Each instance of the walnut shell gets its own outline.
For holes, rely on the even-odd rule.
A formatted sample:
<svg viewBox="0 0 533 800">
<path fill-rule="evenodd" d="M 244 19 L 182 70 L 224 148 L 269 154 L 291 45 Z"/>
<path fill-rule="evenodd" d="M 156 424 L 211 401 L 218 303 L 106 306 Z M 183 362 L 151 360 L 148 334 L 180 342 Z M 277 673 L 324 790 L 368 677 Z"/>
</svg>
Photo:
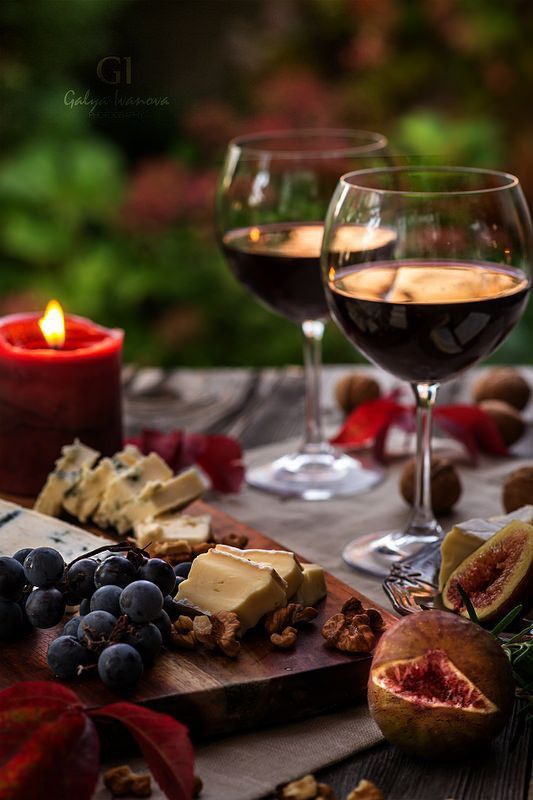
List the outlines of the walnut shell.
<svg viewBox="0 0 533 800">
<path fill-rule="evenodd" d="M 533 466 L 527 466 L 516 469 L 508 475 L 503 485 L 502 494 L 502 503 L 507 514 L 525 505 L 533 504 Z"/>
<path fill-rule="evenodd" d="M 502 400 L 491 399 L 480 402 L 479 405 L 488 415 L 492 419 L 499 431 L 506 445 L 510 446 L 519 440 L 523 435 L 525 431 L 525 424 L 519 411 L 508 403 Z"/>
<path fill-rule="evenodd" d="M 431 490 L 433 511 L 437 514 L 449 512 L 461 495 L 462 489 L 461 482 L 453 464 L 445 459 L 433 457 L 431 461 Z M 415 481 L 416 459 L 413 458 L 406 463 L 400 478 L 400 492 L 407 503 L 413 506 L 415 495 Z"/>
<path fill-rule="evenodd" d="M 381 393 L 380 387 L 376 380 L 365 374 L 354 372 L 345 375 L 339 380 L 335 388 L 335 397 L 340 408 L 347 414 L 353 410 L 359 405 L 364 402 L 375 400 L 380 397 Z"/>
<path fill-rule="evenodd" d="M 531 392 L 529 384 L 519 372 L 514 367 L 498 367 L 485 372 L 475 383 L 472 390 L 474 400 L 478 403 L 484 400 L 503 400 L 518 410 L 522 410 L 528 403 Z"/>
</svg>

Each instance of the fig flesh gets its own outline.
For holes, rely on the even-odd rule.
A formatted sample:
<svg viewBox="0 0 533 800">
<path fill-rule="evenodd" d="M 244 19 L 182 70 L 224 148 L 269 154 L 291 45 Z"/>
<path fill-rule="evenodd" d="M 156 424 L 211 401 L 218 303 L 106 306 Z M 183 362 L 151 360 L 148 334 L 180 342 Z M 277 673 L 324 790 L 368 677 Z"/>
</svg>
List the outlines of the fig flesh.
<svg viewBox="0 0 533 800">
<path fill-rule="evenodd" d="M 519 521 L 513 521 L 498 532 L 468 557 L 452 572 L 445 585 L 442 597 L 444 605 L 466 617 L 468 613 L 458 587 L 460 585 L 468 596 L 480 621 L 488 621 L 501 616 L 521 602 L 528 609 L 533 600 L 533 526 Z"/>
<path fill-rule="evenodd" d="M 489 743 L 502 729 L 512 710 L 514 687 L 511 667 L 501 647 L 491 635 L 479 626 L 448 612 L 428 611 L 406 617 L 384 633 L 376 649 L 369 676 L 368 697 L 371 713 L 386 739 L 408 753 L 427 758 L 454 758 L 468 755 L 474 750 Z"/>
</svg>

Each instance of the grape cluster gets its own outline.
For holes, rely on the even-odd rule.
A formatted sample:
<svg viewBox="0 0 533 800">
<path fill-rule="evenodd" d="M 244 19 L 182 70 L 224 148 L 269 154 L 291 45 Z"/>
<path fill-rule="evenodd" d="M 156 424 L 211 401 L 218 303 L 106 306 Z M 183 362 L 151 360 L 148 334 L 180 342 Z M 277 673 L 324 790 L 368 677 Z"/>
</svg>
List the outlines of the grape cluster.
<svg viewBox="0 0 533 800">
<path fill-rule="evenodd" d="M 173 598 L 184 575 L 176 575 L 174 569 L 164 560 L 149 557 L 135 547 L 123 553 L 109 555 L 101 561 L 91 557 L 83 557 L 66 566 L 57 550 L 46 547 L 18 551 L 13 557 L 0 557 L 0 638 L 13 638 L 25 628 L 51 628 L 62 620 L 67 606 L 79 605 L 79 612 L 67 621 L 60 636 L 50 643 L 47 658 L 49 667 L 59 679 L 68 680 L 80 675 L 87 668 L 97 669 L 99 677 L 107 687 L 115 691 L 126 692 L 133 689 L 146 668 L 152 664 L 161 650 L 170 640 L 171 624 L 178 616 L 178 607 Z"/>
</svg>

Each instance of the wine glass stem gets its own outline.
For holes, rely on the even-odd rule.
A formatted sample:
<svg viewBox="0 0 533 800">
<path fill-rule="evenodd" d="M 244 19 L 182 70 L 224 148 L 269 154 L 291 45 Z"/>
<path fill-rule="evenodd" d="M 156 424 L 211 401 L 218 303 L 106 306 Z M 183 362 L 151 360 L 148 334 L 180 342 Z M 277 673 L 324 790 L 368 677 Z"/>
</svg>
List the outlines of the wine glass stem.
<svg viewBox="0 0 533 800">
<path fill-rule="evenodd" d="M 329 451 L 329 446 L 324 442 L 322 428 L 320 400 L 321 362 L 321 352 L 322 342 L 325 326 L 321 320 L 309 320 L 302 323 L 302 329 L 304 336 L 305 397 L 305 432 L 304 439 L 299 452 L 311 454 Z"/>
<path fill-rule="evenodd" d="M 423 535 L 440 529 L 433 514 L 431 499 L 431 445 L 432 423 L 432 410 L 435 404 L 439 387 L 438 383 L 421 383 L 412 385 L 416 400 L 416 412 L 417 428 L 416 449 L 415 500 L 412 514 L 407 527 L 408 533 Z"/>
</svg>

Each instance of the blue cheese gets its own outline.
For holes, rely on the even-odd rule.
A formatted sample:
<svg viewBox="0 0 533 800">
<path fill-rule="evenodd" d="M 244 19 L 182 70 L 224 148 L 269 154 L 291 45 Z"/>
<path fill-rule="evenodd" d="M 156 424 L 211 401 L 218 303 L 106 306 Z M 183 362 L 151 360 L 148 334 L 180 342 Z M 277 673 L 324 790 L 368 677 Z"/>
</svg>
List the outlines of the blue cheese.
<svg viewBox="0 0 533 800">
<path fill-rule="evenodd" d="M 83 554 L 105 545 L 114 543 L 109 539 L 89 533 L 75 526 L 46 515 L 30 510 L 6 501 L 0 500 L 0 555 L 11 555 L 22 547 L 32 547 L 47 546 L 58 550 L 67 562 Z"/>
<path fill-rule="evenodd" d="M 180 510 L 201 496 L 206 491 L 206 485 L 199 472 L 195 467 L 191 467 L 178 475 L 167 480 L 147 482 L 141 492 L 129 501 L 121 504 L 111 517 L 111 522 L 120 533 L 124 533 L 147 521 L 167 512 Z"/>
<path fill-rule="evenodd" d="M 87 522 L 94 513 L 102 500 L 108 485 L 116 476 L 142 459 L 142 455 L 136 447 L 129 445 L 111 458 L 103 458 L 93 469 L 83 468 L 81 476 L 77 483 L 67 491 L 63 499 L 63 508 L 73 516 L 77 517 L 82 522 Z"/>
<path fill-rule="evenodd" d="M 115 526 L 119 532 L 125 532 L 129 527 L 123 528 L 122 520 L 123 510 L 135 503 L 147 486 L 170 479 L 173 473 L 166 463 L 155 453 L 151 453 L 143 458 L 124 471 L 108 484 L 101 501 L 94 515 L 95 522 L 102 527 Z"/>
<path fill-rule="evenodd" d="M 83 444 L 77 438 L 73 444 L 64 446 L 61 451 L 61 457 L 56 461 L 54 470 L 50 473 L 35 503 L 34 508 L 37 512 L 53 516 L 60 515 L 64 496 L 79 480 L 84 469 L 91 468 L 100 456 L 99 452 Z"/>
</svg>

